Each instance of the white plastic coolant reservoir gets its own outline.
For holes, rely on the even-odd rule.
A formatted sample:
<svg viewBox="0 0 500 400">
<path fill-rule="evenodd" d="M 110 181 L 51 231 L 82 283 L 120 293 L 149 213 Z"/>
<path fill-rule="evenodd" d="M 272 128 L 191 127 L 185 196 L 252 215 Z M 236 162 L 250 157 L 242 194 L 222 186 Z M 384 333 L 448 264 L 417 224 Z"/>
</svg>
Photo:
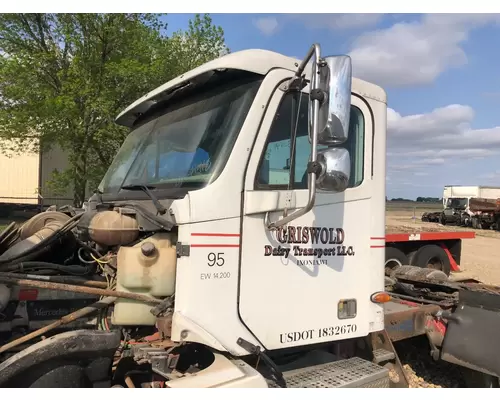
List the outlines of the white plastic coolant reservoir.
<svg viewBox="0 0 500 400">
<path fill-rule="evenodd" d="M 131 247 L 121 246 L 117 254 L 117 281 L 116 290 L 141 294 L 160 298 L 173 295 L 175 290 L 176 264 L 177 259 L 176 250 L 176 235 L 168 233 L 158 233 Z M 154 305 L 123 298 L 116 300 L 112 320 L 113 325 L 154 325 L 156 318 L 150 311 Z"/>
</svg>

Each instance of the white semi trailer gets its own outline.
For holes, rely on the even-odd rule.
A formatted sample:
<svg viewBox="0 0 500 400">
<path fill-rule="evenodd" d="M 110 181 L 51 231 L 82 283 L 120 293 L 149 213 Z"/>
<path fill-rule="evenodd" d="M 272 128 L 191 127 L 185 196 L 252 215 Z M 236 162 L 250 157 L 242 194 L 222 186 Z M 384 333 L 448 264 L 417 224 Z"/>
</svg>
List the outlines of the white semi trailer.
<svg viewBox="0 0 500 400">
<path fill-rule="evenodd" d="M 452 185 L 448 186 L 445 186 L 443 192 L 443 205 L 446 206 L 448 202 L 448 199 L 463 199 L 478 198 L 495 199 L 500 198 L 500 187 L 484 186 L 469 186 Z"/>
</svg>

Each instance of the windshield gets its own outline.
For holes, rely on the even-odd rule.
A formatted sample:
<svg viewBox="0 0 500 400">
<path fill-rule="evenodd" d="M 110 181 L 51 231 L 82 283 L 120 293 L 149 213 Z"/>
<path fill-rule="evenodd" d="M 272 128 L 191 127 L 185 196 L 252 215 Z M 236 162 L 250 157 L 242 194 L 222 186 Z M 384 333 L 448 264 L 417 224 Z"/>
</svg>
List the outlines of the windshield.
<svg viewBox="0 0 500 400">
<path fill-rule="evenodd" d="M 465 209 L 467 207 L 468 203 L 467 198 L 450 198 L 449 200 L 448 198 L 447 205 L 446 203 L 447 208 L 461 209 Z"/>
<path fill-rule="evenodd" d="M 180 103 L 168 106 L 131 132 L 124 142 L 99 186 L 101 193 L 117 193 L 124 187 L 131 185 L 147 185 L 158 189 L 179 188 L 197 189 L 206 186 L 218 177 L 227 160 L 261 82 L 262 76 L 253 75 L 230 83 L 214 85 L 189 97 Z"/>
</svg>

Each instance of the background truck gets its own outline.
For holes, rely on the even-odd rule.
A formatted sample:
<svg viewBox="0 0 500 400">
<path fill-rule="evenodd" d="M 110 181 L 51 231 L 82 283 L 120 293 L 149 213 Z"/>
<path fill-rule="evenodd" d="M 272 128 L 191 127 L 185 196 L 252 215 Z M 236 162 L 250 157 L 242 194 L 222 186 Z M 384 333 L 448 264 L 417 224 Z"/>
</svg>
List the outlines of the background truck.
<svg viewBox="0 0 500 400">
<path fill-rule="evenodd" d="M 447 224 L 472 227 L 476 229 L 480 228 L 488 229 L 490 228 L 497 229 L 496 216 L 491 213 L 491 206 L 485 203 L 491 202 L 495 203 L 497 199 L 500 199 L 500 187 L 478 186 L 445 186 L 443 192 L 443 210 L 434 212 L 426 212 L 422 214 L 421 220 L 425 222 L 438 222 L 445 226 Z M 485 205 L 487 206 L 484 215 L 480 216 Z M 475 199 L 471 207 L 471 199 Z M 473 216 L 476 215 L 473 226 Z"/>
<path fill-rule="evenodd" d="M 471 226 L 475 229 L 492 229 L 500 231 L 500 198 L 471 198 L 469 201 L 469 213 L 470 217 L 462 224 L 466 226 Z"/>
<path fill-rule="evenodd" d="M 386 269 L 386 250 L 398 247 L 415 261 L 421 244 L 433 242 L 430 238 L 413 236 L 401 241 L 385 234 L 386 93 L 379 87 L 352 77 L 349 56 L 322 57 L 319 45 L 313 45 L 303 62 L 268 51 L 250 50 L 229 54 L 186 73 L 143 96 L 120 114 L 116 122 L 132 129 L 85 210 L 59 209 L 41 212 L 19 227 L 12 223 L 0 236 L 0 313 L 11 316 L 9 336 L 0 347 L 0 387 L 370 387 L 405 386 L 405 376 L 387 331 L 386 317 L 395 303 L 388 291 L 402 298 L 412 291 L 404 277 L 424 276 L 425 285 L 448 280 L 446 272 L 417 266 L 401 274 L 404 265 Z M 499 372 L 488 365 L 465 358 L 469 369 L 496 378 Z M 461 309 L 451 304 L 447 314 L 430 314 L 429 318 L 447 318 L 448 324 Z M 428 315 L 422 305 L 430 301 L 415 293 L 421 304 L 414 316 Z M 398 382 L 390 381 L 389 370 L 401 371 Z M 477 342 L 492 354 L 487 341 Z M 472 311 L 467 320 L 472 324 L 477 316 Z M 460 335 L 462 327 L 459 323 L 452 331 Z"/>
</svg>

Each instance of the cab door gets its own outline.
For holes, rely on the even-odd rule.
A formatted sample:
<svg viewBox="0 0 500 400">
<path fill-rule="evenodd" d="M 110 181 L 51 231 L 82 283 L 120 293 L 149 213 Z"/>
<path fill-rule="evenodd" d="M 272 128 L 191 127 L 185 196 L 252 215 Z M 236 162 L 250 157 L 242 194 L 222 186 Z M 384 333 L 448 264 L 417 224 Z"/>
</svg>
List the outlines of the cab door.
<svg viewBox="0 0 500 400">
<path fill-rule="evenodd" d="M 356 96 L 352 97 L 351 119 L 349 139 L 343 146 L 349 149 L 351 158 L 351 175 L 349 188 L 343 193 L 316 193 L 315 208 L 276 231 L 268 231 L 266 224 L 305 206 L 308 199 L 306 168 L 310 153 L 308 134 L 308 92 L 284 92 L 278 88 L 271 99 L 250 158 L 245 178 L 243 205 L 240 271 L 239 310 L 241 319 L 266 349 L 270 350 L 362 336 L 369 332 L 369 304 L 370 232 L 369 228 L 371 188 L 371 134 L 371 121 L 366 104 Z M 291 140 L 292 129 L 296 126 L 296 141 Z"/>
</svg>

